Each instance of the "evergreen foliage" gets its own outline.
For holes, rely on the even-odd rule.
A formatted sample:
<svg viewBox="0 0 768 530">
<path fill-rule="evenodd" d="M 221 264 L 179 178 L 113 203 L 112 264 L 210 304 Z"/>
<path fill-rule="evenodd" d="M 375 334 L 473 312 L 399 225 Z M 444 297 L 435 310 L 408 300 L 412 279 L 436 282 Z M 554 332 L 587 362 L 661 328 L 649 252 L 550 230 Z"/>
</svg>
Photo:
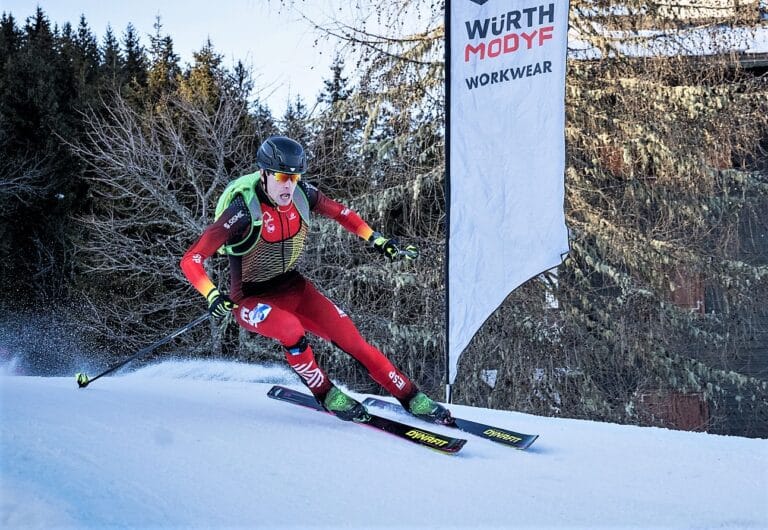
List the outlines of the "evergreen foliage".
<svg viewBox="0 0 768 530">
<path fill-rule="evenodd" d="M 33 279 L 35 288 L 31 297 L 25 294 L 24 299 L 34 301 L 64 295 L 71 272 L 73 250 L 67 241 L 76 228 L 71 222 L 71 214 L 80 210 L 86 201 L 80 163 L 63 144 L 62 138 L 77 139 L 82 132 L 82 124 L 78 114 L 94 102 L 96 73 L 98 66 L 98 48 L 85 20 L 81 20 L 76 32 L 68 23 L 60 30 L 53 26 L 39 7 L 35 14 L 27 19 L 22 29 L 11 15 L 3 16 L 3 58 L 0 106 L 0 168 L 3 184 L 0 192 L 3 247 L 8 258 L 0 274 L 9 287 L 9 295 L 18 296 L 16 289 L 28 290 L 25 282 L 19 282 L 18 277 Z"/>
<path fill-rule="evenodd" d="M 126 76 L 126 59 L 118 41 L 113 32 L 111 27 L 108 27 L 99 51 L 101 59 L 99 63 L 99 77 L 101 81 L 101 88 L 106 90 L 115 89 L 125 84 Z"/>
</svg>

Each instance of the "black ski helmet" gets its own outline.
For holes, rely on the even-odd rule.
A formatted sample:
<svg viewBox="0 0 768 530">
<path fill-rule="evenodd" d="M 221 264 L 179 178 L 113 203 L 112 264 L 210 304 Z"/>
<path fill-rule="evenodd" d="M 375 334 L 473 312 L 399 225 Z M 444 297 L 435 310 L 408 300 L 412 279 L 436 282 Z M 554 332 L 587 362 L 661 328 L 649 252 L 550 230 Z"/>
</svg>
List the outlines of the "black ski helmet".
<svg viewBox="0 0 768 530">
<path fill-rule="evenodd" d="M 307 164 L 305 152 L 302 146 L 297 142 L 287 137 L 281 136 L 273 136 L 268 138 L 262 143 L 257 152 L 257 164 L 260 169 L 277 172 L 296 173 L 300 174 L 306 172 L 307 168 Z"/>
</svg>

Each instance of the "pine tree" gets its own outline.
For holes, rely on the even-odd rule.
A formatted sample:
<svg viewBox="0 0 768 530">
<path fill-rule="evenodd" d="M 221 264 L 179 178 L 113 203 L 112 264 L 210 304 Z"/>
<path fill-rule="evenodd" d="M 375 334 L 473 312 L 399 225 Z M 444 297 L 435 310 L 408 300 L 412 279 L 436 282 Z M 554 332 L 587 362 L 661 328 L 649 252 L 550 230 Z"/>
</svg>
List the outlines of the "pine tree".
<svg viewBox="0 0 768 530">
<path fill-rule="evenodd" d="M 308 110 L 301 97 L 297 95 L 292 102 L 289 102 L 280 127 L 282 134 L 291 138 L 306 146 L 310 137 L 310 133 L 307 126 L 308 116 Z"/>
<path fill-rule="evenodd" d="M 11 76 L 15 69 L 14 64 L 19 61 L 19 55 L 22 45 L 23 33 L 16 25 L 14 17 L 10 14 L 3 13 L 0 23 L 0 64 L 0 116 L 6 117 L 10 111 L 9 105 L 12 95 L 10 90 L 13 83 Z M 3 126 L 0 130 L 0 146 L 7 137 L 8 132 Z"/>
<path fill-rule="evenodd" d="M 78 53 L 75 68 L 77 78 L 78 90 L 81 102 L 88 103 L 95 93 L 95 89 L 99 71 L 99 64 L 100 58 L 97 40 L 87 24 L 84 16 L 81 16 L 77 31 L 75 38 L 75 47 Z"/>
<path fill-rule="evenodd" d="M 15 20 L 12 14 L 3 13 L 0 19 L 0 56 L 5 59 L 0 64 L 0 68 L 5 68 L 5 64 L 14 54 L 18 52 L 21 46 L 22 32 L 17 28 Z"/>
<path fill-rule="evenodd" d="M 231 75 L 233 89 L 239 92 L 242 97 L 248 98 L 253 89 L 253 81 L 250 72 L 239 59 Z"/>
<path fill-rule="evenodd" d="M 347 100 L 351 92 L 348 86 L 348 78 L 343 77 L 344 62 L 342 57 L 337 54 L 334 58 L 331 66 L 332 78 L 324 80 L 324 89 L 318 97 L 318 102 L 330 105 Z"/>
<path fill-rule="evenodd" d="M 127 27 L 123 38 L 124 54 L 125 58 L 123 75 L 133 93 L 140 93 L 146 88 L 148 77 L 148 59 L 144 47 L 141 45 L 140 40 L 133 25 L 129 23 Z"/>
<path fill-rule="evenodd" d="M 278 129 L 271 111 L 268 106 L 267 106 L 257 99 L 252 105 L 250 114 L 253 125 L 253 128 L 260 142 L 273 135 L 278 134 Z"/>
<path fill-rule="evenodd" d="M 364 123 L 362 113 L 352 105 L 350 99 L 352 92 L 348 85 L 348 79 L 343 76 L 344 62 L 340 56 L 336 56 L 331 66 L 331 78 L 324 80 L 324 90 L 318 95 L 318 102 L 321 106 L 319 116 L 313 123 L 313 135 L 310 141 L 310 149 L 313 154 L 313 162 L 310 169 L 311 174 L 321 176 L 323 189 L 338 197 L 350 197 L 360 193 L 368 180 L 359 169 L 357 152 L 359 152 L 359 133 Z"/>
<path fill-rule="evenodd" d="M 155 33 L 150 38 L 150 48 L 149 53 L 150 65 L 148 73 L 148 86 L 150 101 L 159 101 L 163 96 L 172 92 L 177 87 L 177 77 L 180 73 L 179 58 L 173 49 L 173 42 L 171 36 L 162 34 L 162 24 L 159 15 L 154 24 Z"/>
<path fill-rule="evenodd" d="M 218 103 L 222 90 L 227 90 L 228 80 L 222 68 L 222 56 L 214 51 L 210 38 L 200 51 L 193 53 L 193 63 L 189 69 L 180 76 L 178 90 L 182 97 L 190 101 L 198 101 L 212 108 Z"/>
<path fill-rule="evenodd" d="M 111 26 L 108 26 L 100 50 L 101 61 L 100 62 L 100 77 L 102 86 L 113 88 L 121 87 L 126 80 L 125 71 L 126 62 L 121 51 L 119 43 L 112 30 Z"/>
<path fill-rule="evenodd" d="M 12 90 L 11 101 L 16 107 L 10 118 L 17 120 L 16 130 L 20 133 L 19 142 L 33 150 L 45 151 L 51 138 L 49 133 L 51 124 L 56 121 L 59 110 L 58 93 L 61 87 L 60 82 L 61 65 L 56 50 L 56 37 L 48 19 L 40 7 L 34 16 L 27 19 L 24 29 L 24 44 L 13 72 L 9 72 L 13 84 L 16 88 Z"/>
<path fill-rule="evenodd" d="M 55 42 L 57 59 L 55 72 L 57 85 L 53 94 L 56 95 L 59 112 L 57 115 L 58 121 L 55 125 L 51 123 L 55 129 L 61 133 L 63 138 L 72 138 L 76 133 L 75 117 L 74 113 L 79 107 L 78 103 L 80 99 L 84 84 L 81 76 L 85 69 L 85 61 L 77 44 L 77 36 L 70 23 L 66 22 L 62 27 L 61 31 L 56 33 Z"/>
</svg>

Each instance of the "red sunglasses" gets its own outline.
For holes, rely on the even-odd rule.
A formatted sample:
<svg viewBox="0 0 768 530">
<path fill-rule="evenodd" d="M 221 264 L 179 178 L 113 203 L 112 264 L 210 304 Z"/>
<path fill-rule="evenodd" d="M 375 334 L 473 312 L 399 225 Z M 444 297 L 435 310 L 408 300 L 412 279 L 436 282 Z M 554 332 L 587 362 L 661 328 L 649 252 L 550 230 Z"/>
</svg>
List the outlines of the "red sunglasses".
<svg viewBox="0 0 768 530">
<path fill-rule="evenodd" d="M 286 183 L 289 179 L 293 183 L 295 183 L 301 179 L 301 175 L 299 174 L 290 173 L 276 172 L 271 173 L 274 175 L 276 181 L 280 183 Z"/>
</svg>

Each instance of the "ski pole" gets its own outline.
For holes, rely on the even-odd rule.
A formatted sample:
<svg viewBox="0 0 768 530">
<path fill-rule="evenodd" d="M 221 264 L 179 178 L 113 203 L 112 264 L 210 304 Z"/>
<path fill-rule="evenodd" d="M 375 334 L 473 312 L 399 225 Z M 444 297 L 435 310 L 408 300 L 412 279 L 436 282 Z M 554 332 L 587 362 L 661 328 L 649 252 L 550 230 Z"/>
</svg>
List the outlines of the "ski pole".
<svg viewBox="0 0 768 530">
<path fill-rule="evenodd" d="M 112 366 L 103 372 L 90 379 L 85 373 L 77 373 L 75 376 L 79 387 L 84 388 L 94 381 L 116 370 L 134 360 L 169 342 L 180 335 L 201 323 L 209 319 L 209 313 L 205 313 L 186 325 L 154 343 L 140 350 L 128 358 Z"/>
</svg>

